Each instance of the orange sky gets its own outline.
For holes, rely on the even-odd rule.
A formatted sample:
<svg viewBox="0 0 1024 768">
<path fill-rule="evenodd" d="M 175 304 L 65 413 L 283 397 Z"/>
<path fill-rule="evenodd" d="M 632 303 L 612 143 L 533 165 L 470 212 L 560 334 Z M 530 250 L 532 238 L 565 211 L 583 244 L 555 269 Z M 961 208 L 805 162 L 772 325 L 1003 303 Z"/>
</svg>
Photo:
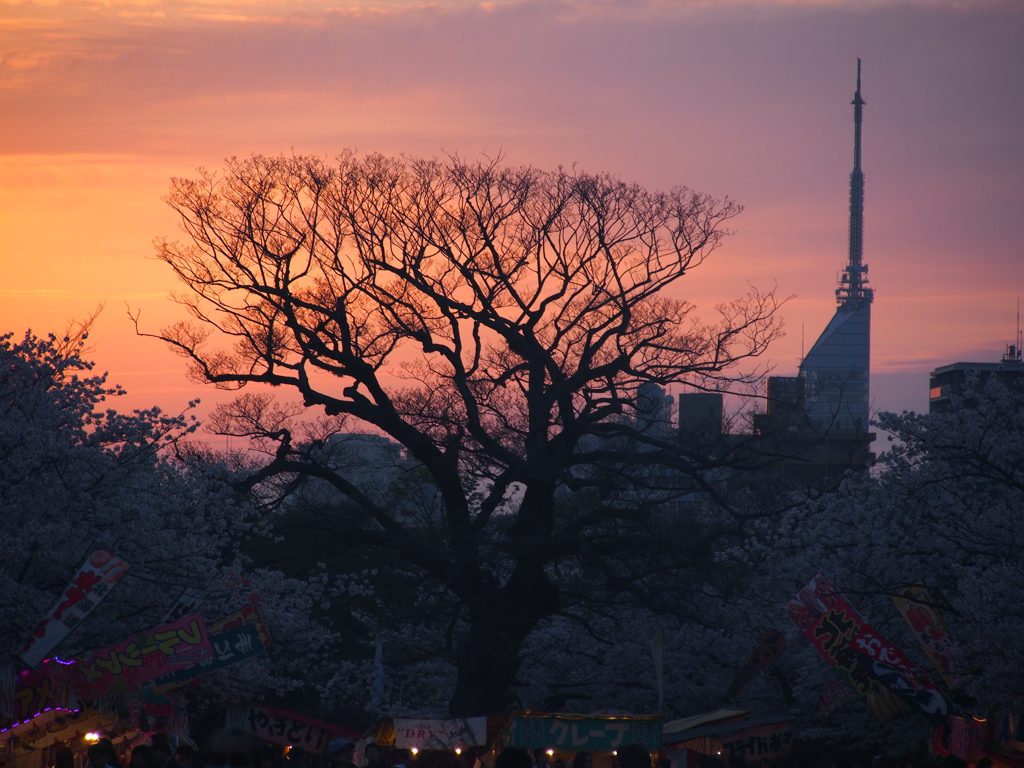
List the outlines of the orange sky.
<svg viewBox="0 0 1024 768">
<path fill-rule="evenodd" d="M 1013 336 L 1017 297 L 1024 292 L 1024 3 L 1012 2 L 645 1 L 440 3 L 231 0 L 0 1 L 0 331 L 56 331 L 107 302 L 92 339 L 95 360 L 132 394 L 117 406 L 179 408 L 191 397 L 215 398 L 184 380 L 182 362 L 153 341 L 135 337 L 124 306 L 141 309 L 143 324 L 153 331 L 182 314 L 166 297 L 175 286 L 168 269 L 151 259 L 153 237 L 178 233 L 171 213 L 160 200 L 171 176 L 219 166 L 225 156 L 292 151 L 332 154 L 343 148 L 426 155 L 504 151 L 510 163 L 576 164 L 659 188 L 679 184 L 734 198 L 747 207 L 717 259 L 681 283 L 680 292 L 703 307 L 746 293 L 748 282 L 798 297 L 784 309 L 789 334 L 770 355 L 780 374 L 795 372 L 804 326 L 808 348 L 831 316 L 836 275 L 844 263 L 855 57 L 864 57 L 866 209 L 866 259 L 875 291 L 872 394 L 879 409 L 925 408 L 928 369 L 958 359 L 996 360 Z"/>
</svg>

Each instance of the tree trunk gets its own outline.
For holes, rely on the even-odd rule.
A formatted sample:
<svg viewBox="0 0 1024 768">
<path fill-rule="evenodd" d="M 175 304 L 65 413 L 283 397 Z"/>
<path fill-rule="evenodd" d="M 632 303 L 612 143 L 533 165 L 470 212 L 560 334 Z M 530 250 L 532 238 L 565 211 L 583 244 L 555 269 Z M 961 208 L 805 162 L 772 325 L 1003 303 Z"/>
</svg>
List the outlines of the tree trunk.
<svg viewBox="0 0 1024 768">
<path fill-rule="evenodd" d="M 525 563 L 521 561 L 506 585 L 496 592 L 484 590 L 487 594 L 470 611 L 471 628 L 458 649 L 458 672 L 455 690 L 449 706 L 452 717 L 466 717 L 500 713 L 508 709 L 512 701 L 511 689 L 517 682 L 523 644 L 541 621 L 557 612 L 561 603 L 558 587 L 547 578 L 542 564 L 536 561 Z"/>
</svg>

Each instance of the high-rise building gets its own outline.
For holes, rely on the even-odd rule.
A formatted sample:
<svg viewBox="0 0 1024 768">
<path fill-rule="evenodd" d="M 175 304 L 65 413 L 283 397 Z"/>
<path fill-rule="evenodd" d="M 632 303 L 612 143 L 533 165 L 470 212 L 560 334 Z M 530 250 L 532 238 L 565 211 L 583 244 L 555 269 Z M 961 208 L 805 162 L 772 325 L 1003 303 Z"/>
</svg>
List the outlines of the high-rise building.
<svg viewBox="0 0 1024 768">
<path fill-rule="evenodd" d="M 852 104 L 854 108 L 854 161 L 850 181 L 850 213 L 848 262 L 836 293 L 838 305 L 835 315 L 801 362 L 800 375 L 805 381 L 805 399 L 808 417 L 817 426 L 824 429 L 856 430 L 866 434 L 868 427 L 870 348 L 870 314 L 873 292 L 867 285 L 867 267 L 863 260 L 864 176 L 861 166 L 861 132 L 864 101 L 861 96 L 861 62 L 858 58 L 857 87 Z"/>
<path fill-rule="evenodd" d="M 968 389 L 982 391 L 993 379 L 1007 387 L 1018 386 L 1024 381 L 1024 358 L 1020 344 L 1019 330 L 1017 344 L 1008 345 L 1006 352 L 998 363 L 984 362 L 958 362 L 937 368 L 931 372 L 929 384 L 929 413 L 948 411 L 954 397 L 963 397 Z"/>
</svg>

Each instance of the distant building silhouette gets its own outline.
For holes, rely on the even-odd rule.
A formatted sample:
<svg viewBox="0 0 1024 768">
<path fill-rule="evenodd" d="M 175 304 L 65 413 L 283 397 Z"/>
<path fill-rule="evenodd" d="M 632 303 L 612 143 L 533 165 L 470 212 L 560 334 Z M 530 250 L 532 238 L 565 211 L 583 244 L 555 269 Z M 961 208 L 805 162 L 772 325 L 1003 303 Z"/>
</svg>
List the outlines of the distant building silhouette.
<svg viewBox="0 0 1024 768">
<path fill-rule="evenodd" d="M 1009 345 L 1001 361 L 992 363 L 976 362 L 958 362 L 937 368 L 931 372 L 929 384 L 929 413 L 946 411 L 950 406 L 952 397 L 961 397 L 969 387 L 983 388 L 993 379 L 1009 387 L 1024 382 L 1024 362 L 1018 334 L 1018 344 Z"/>
</svg>

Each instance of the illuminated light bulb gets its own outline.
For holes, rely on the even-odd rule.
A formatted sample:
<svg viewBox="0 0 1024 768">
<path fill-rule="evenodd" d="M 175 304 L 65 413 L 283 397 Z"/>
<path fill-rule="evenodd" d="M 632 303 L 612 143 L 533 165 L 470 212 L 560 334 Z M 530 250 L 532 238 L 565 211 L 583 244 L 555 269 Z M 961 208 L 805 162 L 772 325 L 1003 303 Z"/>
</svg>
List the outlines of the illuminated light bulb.
<svg viewBox="0 0 1024 768">
<path fill-rule="evenodd" d="M 417 755 L 419 750 L 418 749 L 417 747 L 412 747 L 411 750 L 410 750 L 413 755 Z"/>
<path fill-rule="evenodd" d="M 85 741 L 92 743 L 98 742 L 102 736 L 96 732 L 89 732 L 84 735 Z"/>
<path fill-rule="evenodd" d="M 461 755 L 461 751 L 462 753 L 461 747 L 456 747 L 455 749 L 455 753 L 459 755 Z"/>
</svg>

